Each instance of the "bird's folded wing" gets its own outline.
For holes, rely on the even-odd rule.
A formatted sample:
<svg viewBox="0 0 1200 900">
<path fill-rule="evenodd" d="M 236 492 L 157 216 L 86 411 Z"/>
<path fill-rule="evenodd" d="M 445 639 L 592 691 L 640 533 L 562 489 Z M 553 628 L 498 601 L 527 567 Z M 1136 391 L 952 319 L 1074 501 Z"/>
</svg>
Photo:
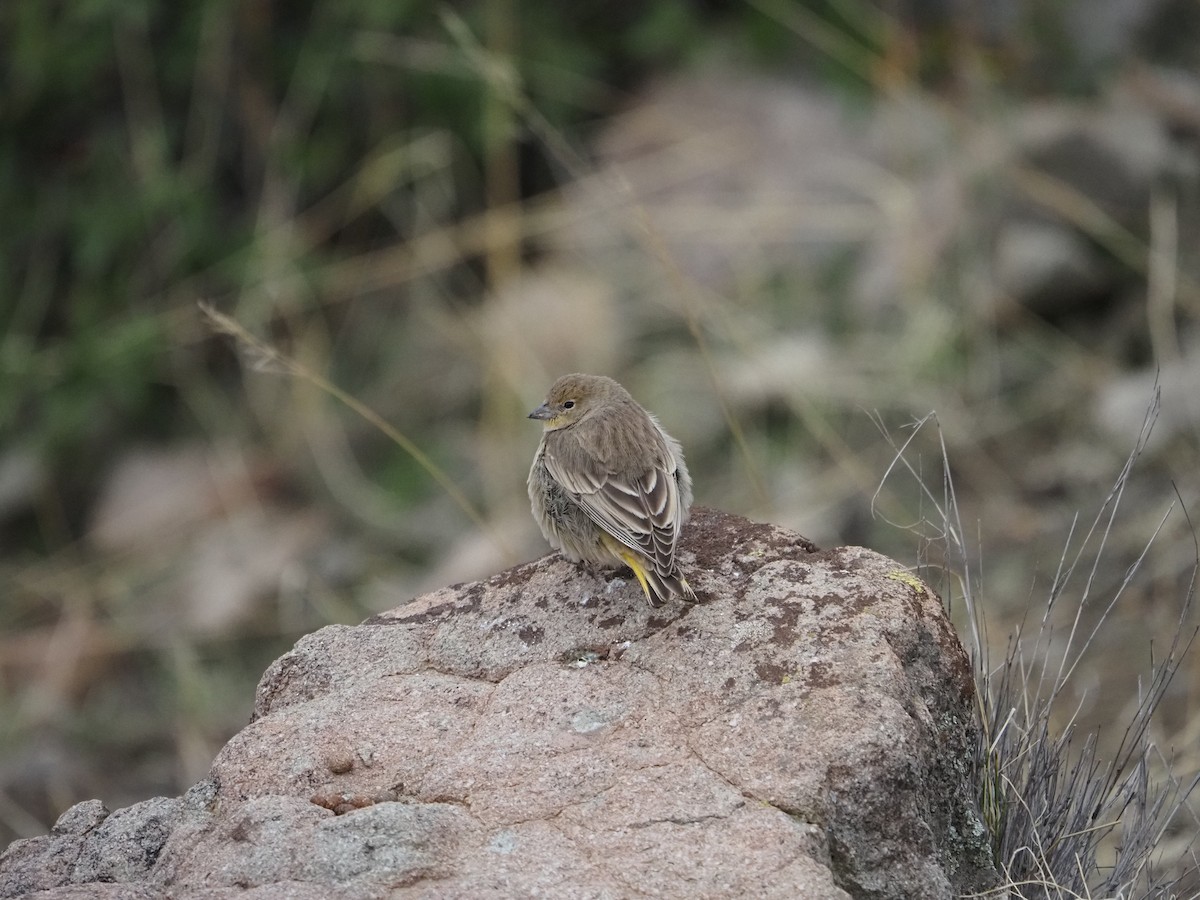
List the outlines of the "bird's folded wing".
<svg viewBox="0 0 1200 900">
<path fill-rule="evenodd" d="M 680 523 L 678 487 L 673 473 L 674 461 L 664 443 L 663 452 L 656 455 L 661 462 L 636 476 L 612 473 L 588 460 L 573 459 L 574 465 L 565 465 L 560 457 L 548 449 L 545 455 L 546 466 L 550 474 L 576 501 L 590 518 L 623 544 L 651 560 L 656 570 L 665 576 L 674 570 L 674 554 Z"/>
</svg>

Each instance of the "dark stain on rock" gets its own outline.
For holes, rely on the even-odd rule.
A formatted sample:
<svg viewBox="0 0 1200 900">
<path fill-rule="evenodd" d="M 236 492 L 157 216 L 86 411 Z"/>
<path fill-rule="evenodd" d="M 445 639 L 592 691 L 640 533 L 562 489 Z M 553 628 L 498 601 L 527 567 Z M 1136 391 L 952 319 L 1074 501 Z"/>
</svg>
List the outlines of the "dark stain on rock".
<svg viewBox="0 0 1200 900">
<path fill-rule="evenodd" d="M 923 603 L 924 597 L 923 592 L 919 591 L 912 585 L 905 584 L 898 601 L 914 621 L 923 621 L 926 617 Z"/>
<path fill-rule="evenodd" d="M 755 666 L 755 672 L 760 681 L 772 684 L 783 684 L 785 680 L 790 680 L 791 672 L 783 666 L 771 663 L 761 663 Z"/>
<path fill-rule="evenodd" d="M 767 620 L 773 625 L 773 632 L 768 642 L 778 646 L 791 646 L 797 641 L 797 625 L 802 612 L 801 606 L 797 603 L 785 603 L 780 606 L 777 615 L 767 616 Z"/>
<path fill-rule="evenodd" d="M 961 704 L 969 704 L 973 702 L 975 694 L 974 676 L 970 660 L 957 636 L 944 618 L 936 622 L 935 628 L 931 629 L 929 620 L 924 618 L 923 627 L 915 629 L 916 640 L 911 635 L 903 641 L 898 635 L 888 634 L 887 639 L 906 670 L 919 669 L 928 673 L 947 671 L 948 684 L 940 685 L 940 692 L 948 696 L 955 696 Z"/>
<path fill-rule="evenodd" d="M 391 615 L 381 613 L 373 615 L 366 619 L 361 624 L 365 626 L 385 626 L 398 624 L 396 618 Z"/>
<path fill-rule="evenodd" d="M 809 566 L 795 561 L 785 560 L 772 571 L 771 575 L 772 579 L 794 585 L 804 584 L 809 580 L 810 572 Z M 771 562 L 778 562 L 776 559 Z"/>
<path fill-rule="evenodd" d="M 816 642 L 818 646 L 825 647 L 835 644 L 842 644 L 841 638 L 846 635 L 851 633 L 852 629 L 846 622 L 835 622 L 819 629 L 816 636 Z"/>
<path fill-rule="evenodd" d="M 819 661 L 813 663 L 809 666 L 804 679 L 807 685 L 814 688 L 824 688 L 839 685 L 840 681 L 836 676 L 831 663 L 824 661 Z"/>
<path fill-rule="evenodd" d="M 488 584 L 497 587 L 523 586 L 528 583 L 532 574 L 544 564 L 553 554 L 548 554 L 538 559 L 524 563 L 491 576 L 487 581 Z"/>
<path fill-rule="evenodd" d="M 248 818 L 244 817 L 238 820 L 229 832 L 229 836 L 232 842 L 239 843 L 249 842 L 253 835 L 251 826 Z"/>
<path fill-rule="evenodd" d="M 744 606 L 735 606 L 732 611 L 735 623 L 741 623 L 757 617 L 757 613 Z"/>
<path fill-rule="evenodd" d="M 912 651 L 901 659 L 922 659 L 928 667 L 935 670 L 940 667 L 947 668 L 960 700 L 968 703 L 973 702 L 975 694 L 975 680 L 971 662 L 959 638 L 944 611 L 940 597 L 926 586 L 922 591 L 911 587 L 908 609 L 911 618 L 924 626 L 920 631 L 922 647 L 920 654 L 913 655 Z"/>
<path fill-rule="evenodd" d="M 976 695 L 974 674 L 969 656 L 962 646 L 957 636 L 951 634 L 942 643 L 945 661 L 957 686 L 960 699 L 967 705 L 972 705 Z"/>
<path fill-rule="evenodd" d="M 832 570 L 844 568 L 842 563 L 844 554 L 842 552 L 842 548 L 837 548 L 822 550 L 818 550 L 814 548 L 811 558 L 807 561 L 814 565 L 821 565 Z"/>
<path fill-rule="evenodd" d="M 404 615 L 389 615 L 385 614 L 373 616 L 365 621 L 363 625 L 385 625 L 389 626 L 406 625 L 419 625 L 444 619 L 455 613 L 467 613 L 477 611 L 480 604 L 477 597 L 473 602 L 451 601 L 433 606 L 421 611 Z"/>
<path fill-rule="evenodd" d="M 518 636 L 525 644 L 533 646 L 539 644 L 543 641 L 545 634 L 544 630 L 540 627 L 531 623 L 525 625 L 517 632 Z"/>
<path fill-rule="evenodd" d="M 856 616 L 864 613 L 879 604 L 880 600 L 879 596 L 862 590 L 852 590 L 846 594 L 828 595 L 820 602 L 838 604 L 845 616 Z"/>
<path fill-rule="evenodd" d="M 681 605 L 679 615 L 674 618 L 675 623 L 683 622 L 697 610 L 702 608 L 702 603 L 695 603 L 683 602 Z M 695 631 L 689 626 L 680 626 L 689 628 L 689 634 Z"/>
<path fill-rule="evenodd" d="M 818 550 L 812 542 L 772 525 L 756 523 L 744 518 L 694 506 L 691 519 L 681 535 L 681 549 L 695 554 L 697 568 L 713 570 L 731 555 L 737 555 L 737 549 L 742 547 L 761 548 L 766 551 L 758 558 L 764 563 L 774 558 L 793 557 L 798 553 L 811 554 Z"/>
<path fill-rule="evenodd" d="M 626 619 L 625 615 L 616 614 L 600 620 L 596 622 L 597 627 L 603 629 L 607 629 L 623 625 Z"/>
<path fill-rule="evenodd" d="M 410 604 L 400 607 L 391 613 L 377 614 L 365 620 L 362 624 L 376 626 L 419 625 L 444 619 L 455 614 L 461 615 L 475 612 L 480 609 L 487 591 L 484 583 L 476 582 L 451 586 L 450 590 L 458 590 L 459 596 L 452 600 L 409 613 L 403 612 Z"/>
</svg>

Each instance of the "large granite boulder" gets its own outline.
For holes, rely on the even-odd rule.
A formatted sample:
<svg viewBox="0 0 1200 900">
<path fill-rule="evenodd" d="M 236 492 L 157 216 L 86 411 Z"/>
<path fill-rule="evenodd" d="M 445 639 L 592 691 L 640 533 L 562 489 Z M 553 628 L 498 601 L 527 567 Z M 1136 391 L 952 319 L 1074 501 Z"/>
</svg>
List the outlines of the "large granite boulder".
<svg viewBox="0 0 1200 900">
<path fill-rule="evenodd" d="M 949 898 L 997 883 L 973 797 L 974 694 L 970 665 L 934 593 L 899 564 L 860 547 L 819 551 L 794 532 L 700 509 L 683 535 L 683 562 L 704 603 L 650 609 L 633 579 L 587 571 L 552 555 L 478 582 L 441 589 L 355 627 L 331 626 L 307 637 L 269 668 L 258 689 L 254 720 L 218 754 L 209 777 L 179 799 L 158 798 L 109 814 L 96 800 L 69 809 L 47 836 L 14 843 L 0 858 L 0 896 L 85 897 L 612 897 Z"/>
</svg>

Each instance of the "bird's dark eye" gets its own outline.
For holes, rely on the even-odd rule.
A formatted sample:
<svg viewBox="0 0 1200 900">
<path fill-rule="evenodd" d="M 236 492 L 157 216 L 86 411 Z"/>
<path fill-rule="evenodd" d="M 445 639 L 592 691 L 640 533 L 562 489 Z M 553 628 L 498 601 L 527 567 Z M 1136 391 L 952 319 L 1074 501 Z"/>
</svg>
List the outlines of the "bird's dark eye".
<svg viewBox="0 0 1200 900">
<path fill-rule="evenodd" d="M 564 409 L 572 409 L 575 405 L 575 400 L 567 400 L 562 404 Z"/>
</svg>

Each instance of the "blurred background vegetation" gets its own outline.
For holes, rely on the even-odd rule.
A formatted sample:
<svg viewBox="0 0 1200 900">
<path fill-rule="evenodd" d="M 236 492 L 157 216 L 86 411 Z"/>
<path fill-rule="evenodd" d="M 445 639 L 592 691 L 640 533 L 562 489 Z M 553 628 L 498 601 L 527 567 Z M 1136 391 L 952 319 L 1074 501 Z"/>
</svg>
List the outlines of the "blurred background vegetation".
<svg viewBox="0 0 1200 900">
<path fill-rule="evenodd" d="M 100 796 L 111 808 L 187 788 L 248 716 L 258 674 L 299 636 L 330 622 L 355 622 L 438 585 L 486 575 L 545 550 L 528 513 L 523 482 L 538 433 L 524 418 L 556 375 L 578 370 L 615 375 L 684 442 L 702 504 L 792 526 L 820 544 L 863 543 L 910 564 L 938 559 L 937 525 L 916 484 L 887 474 L 898 443 L 940 493 L 944 444 L 993 636 L 999 644 L 1053 581 L 1060 556 L 1087 547 L 1072 522 L 1101 508 L 1160 386 L 1163 407 L 1096 565 L 1091 594 L 1110 595 L 1149 542 L 1146 564 L 1076 686 L 1084 723 L 1110 724 L 1134 696 L 1154 640 L 1175 631 L 1196 549 L 1182 506 L 1197 510 L 1200 456 L 1200 5 L 1193 0 L 877 0 L 603 3 L 208 0 L 175 5 L 132 0 L 0 4 L 0 558 L 0 843 L 41 832 L 73 801 Z M 1200 768 L 1200 669 L 1192 663 L 1173 684 L 1156 739 Z M 204 303 L 287 357 L 286 365 L 213 328 Z M 374 411 L 412 443 L 398 443 L 320 386 L 323 379 Z"/>
</svg>

